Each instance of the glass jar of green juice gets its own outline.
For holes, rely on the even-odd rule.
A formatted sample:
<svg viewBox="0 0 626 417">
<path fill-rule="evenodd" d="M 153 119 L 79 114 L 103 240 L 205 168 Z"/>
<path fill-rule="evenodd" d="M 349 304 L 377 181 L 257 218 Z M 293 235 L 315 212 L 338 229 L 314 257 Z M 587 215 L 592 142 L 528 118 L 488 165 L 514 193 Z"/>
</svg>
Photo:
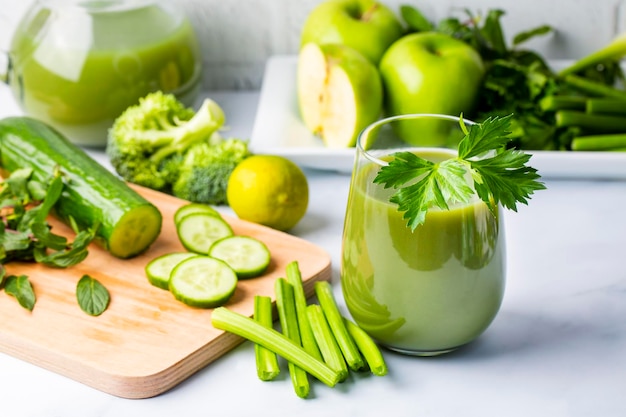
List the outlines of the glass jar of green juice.
<svg viewBox="0 0 626 417">
<path fill-rule="evenodd" d="M 189 21 L 173 2 L 153 0 L 36 0 L 21 20 L 13 36 L 8 56 L 9 67 L 5 77 L 24 112 L 48 123 L 59 130 L 75 143 L 88 146 L 102 146 L 106 144 L 107 131 L 117 116 L 148 93 L 159 90 L 174 94 L 187 105 L 192 105 L 200 88 L 201 60 L 197 38 Z"/>
</svg>

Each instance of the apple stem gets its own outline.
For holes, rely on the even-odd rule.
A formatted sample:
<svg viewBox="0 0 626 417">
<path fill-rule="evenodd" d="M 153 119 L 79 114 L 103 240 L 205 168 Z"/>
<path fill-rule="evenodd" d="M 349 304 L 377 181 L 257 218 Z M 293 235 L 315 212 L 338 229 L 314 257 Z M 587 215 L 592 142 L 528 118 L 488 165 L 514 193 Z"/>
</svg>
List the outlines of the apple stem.
<svg viewBox="0 0 626 417">
<path fill-rule="evenodd" d="M 371 7 L 363 12 L 360 17 L 360 20 L 366 22 L 370 20 L 372 16 L 376 11 L 379 7 L 379 5 L 374 3 Z"/>
</svg>

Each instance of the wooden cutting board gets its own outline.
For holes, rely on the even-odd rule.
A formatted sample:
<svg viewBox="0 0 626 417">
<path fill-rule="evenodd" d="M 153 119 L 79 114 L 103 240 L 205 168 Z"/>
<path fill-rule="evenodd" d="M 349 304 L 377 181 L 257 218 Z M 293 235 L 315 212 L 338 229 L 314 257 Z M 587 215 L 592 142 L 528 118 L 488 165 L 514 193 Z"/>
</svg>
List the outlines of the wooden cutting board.
<svg viewBox="0 0 626 417">
<path fill-rule="evenodd" d="M 242 342 L 241 338 L 211 327 L 211 310 L 191 308 L 174 299 L 170 292 L 150 285 L 143 270 L 149 260 L 168 252 L 184 250 L 178 240 L 173 222 L 173 214 L 185 201 L 152 190 L 137 188 L 139 192 L 158 207 L 164 216 L 162 234 L 146 253 L 126 261 L 114 258 L 98 246 L 92 245 L 87 260 L 69 269 L 54 269 L 35 264 L 15 263 L 7 265 L 8 274 L 27 274 L 32 283 L 38 300 L 32 313 L 21 307 L 14 298 L 0 290 L 0 351 L 71 378 L 105 392 L 125 398 L 147 398 L 165 392 Z M 226 306 L 248 316 L 253 316 L 253 297 L 258 294 L 274 297 L 274 282 L 277 277 L 284 276 L 287 263 L 298 261 L 307 295 L 312 295 L 314 281 L 331 279 L 330 256 L 322 249 L 297 237 L 262 226 L 224 215 L 236 234 L 256 237 L 265 243 L 271 251 L 272 260 L 267 272 L 262 277 L 240 281 L 236 292 Z M 101 316 L 92 317 L 81 311 L 76 301 L 75 290 L 77 282 L 86 273 L 106 286 L 111 295 L 110 306 Z M 70 229 L 51 218 L 56 233 L 71 236 Z"/>
</svg>

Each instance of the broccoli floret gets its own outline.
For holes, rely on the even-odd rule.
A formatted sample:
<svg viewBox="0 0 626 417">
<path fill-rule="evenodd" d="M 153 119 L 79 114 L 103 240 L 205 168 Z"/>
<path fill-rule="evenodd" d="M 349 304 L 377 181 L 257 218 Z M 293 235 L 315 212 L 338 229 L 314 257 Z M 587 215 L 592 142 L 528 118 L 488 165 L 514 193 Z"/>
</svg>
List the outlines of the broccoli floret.
<svg viewBox="0 0 626 417">
<path fill-rule="evenodd" d="M 173 184 L 173 194 L 180 198 L 196 202 L 208 204 L 221 204 L 226 203 L 226 190 L 229 177 L 236 165 L 250 155 L 247 142 L 232 138 L 215 141 L 215 135 L 212 143 L 199 143 L 189 148 L 180 167 L 178 180 Z"/>
<path fill-rule="evenodd" d="M 197 143 L 208 142 L 212 134 L 224 125 L 224 114 L 219 105 L 210 99 L 206 99 L 197 112 L 187 108 L 171 94 L 154 92 L 141 99 L 137 105 L 129 107 L 115 121 L 109 132 L 106 151 L 113 167 L 120 176 L 128 181 L 151 188 L 159 190 L 167 189 L 178 175 L 178 164 L 189 147 Z"/>
</svg>

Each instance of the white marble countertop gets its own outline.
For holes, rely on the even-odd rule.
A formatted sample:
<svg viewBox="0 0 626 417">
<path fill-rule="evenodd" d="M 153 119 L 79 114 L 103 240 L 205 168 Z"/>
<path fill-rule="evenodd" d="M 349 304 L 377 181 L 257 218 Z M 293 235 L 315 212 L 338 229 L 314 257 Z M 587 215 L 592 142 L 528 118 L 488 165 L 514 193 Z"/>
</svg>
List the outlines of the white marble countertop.
<svg viewBox="0 0 626 417">
<path fill-rule="evenodd" d="M 500 313 L 489 329 L 475 342 L 452 354 L 434 358 L 416 358 L 385 352 L 390 372 L 387 377 L 355 376 L 332 390 L 315 382 L 311 399 L 303 400 L 295 396 L 287 376 L 269 384 L 256 378 L 252 343 L 244 343 L 166 393 L 151 399 L 131 400 L 115 397 L 0 352 L 0 402 L 3 416 L 55 417 L 206 416 L 375 416 L 382 411 L 391 416 L 504 416 L 508 417 L 569 416 L 617 417 L 626 415 L 626 403 L 623 394 L 626 389 L 626 270 L 623 263 L 626 251 L 626 181 L 567 181 L 546 179 L 548 190 L 536 194 L 529 206 L 522 206 L 518 213 L 506 213 L 508 271 L 506 295 Z M 324 248 L 332 256 L 334 289 L 339 294 L 338 272 L 344 211 L 349 182 L 348 175 L 306 170 L 310 185 L 310 205 L 305 218 L 291 232 Z M 209 94 L 223 106 L 234 134 L 244 137 L 250 136 L 259 96 L 256 92 L 216 92 Z M 6 87 L 0 84 L 0 117 L 19 114 Z M 90 151 L 100 162 L 107 164 L 101 152 Z"/>
</svg>

